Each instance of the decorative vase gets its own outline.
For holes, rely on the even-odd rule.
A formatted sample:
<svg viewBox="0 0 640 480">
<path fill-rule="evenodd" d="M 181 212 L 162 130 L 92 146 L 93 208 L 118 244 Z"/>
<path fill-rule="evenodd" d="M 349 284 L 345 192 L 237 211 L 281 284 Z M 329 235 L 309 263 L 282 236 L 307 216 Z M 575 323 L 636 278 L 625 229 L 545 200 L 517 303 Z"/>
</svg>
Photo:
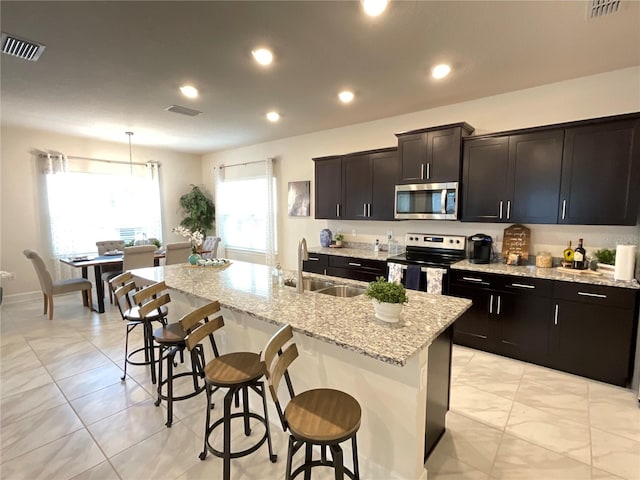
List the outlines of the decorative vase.
<svg viewBox="0 0 640 480">
<path fill-rule="evenodd" d="M 322 229 L 320 233 L 320 243 L 322 247 L 328 247 L 331 245 L 332 237 L 332 233 L 330 229 Z"/>
<path fill-rule="evenodd" d="M 385 322 L 392 323 L 396 323 L 400 320 L 400 316 L 404 305 L 401 303 L 388 303 L 380 302 L 376 299 L 372 299 L 373 304 L 375 313 L 375 317 Z"/>
<path fill-rule="evenodd" d="M 200 259 L 201 258 L 199 254 L 195 253 L 192 253 L 188 258 L 189 263 L 192 265 L 198 265 L 198 262 Z"/>
</svg>

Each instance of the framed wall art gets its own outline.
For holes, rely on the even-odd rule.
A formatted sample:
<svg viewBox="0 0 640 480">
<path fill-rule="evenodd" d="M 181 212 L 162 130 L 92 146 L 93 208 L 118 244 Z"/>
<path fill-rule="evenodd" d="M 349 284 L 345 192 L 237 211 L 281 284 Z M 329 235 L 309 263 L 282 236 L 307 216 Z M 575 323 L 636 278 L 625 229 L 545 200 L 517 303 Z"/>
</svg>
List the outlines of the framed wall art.
<svg viewBox="0 0 640 480">
<path fill-rule="evenodd" d="M 289 216 L 305 217 L 310 215 L 310 181 L 288 182 L 288 212 Z"/>
</svg>

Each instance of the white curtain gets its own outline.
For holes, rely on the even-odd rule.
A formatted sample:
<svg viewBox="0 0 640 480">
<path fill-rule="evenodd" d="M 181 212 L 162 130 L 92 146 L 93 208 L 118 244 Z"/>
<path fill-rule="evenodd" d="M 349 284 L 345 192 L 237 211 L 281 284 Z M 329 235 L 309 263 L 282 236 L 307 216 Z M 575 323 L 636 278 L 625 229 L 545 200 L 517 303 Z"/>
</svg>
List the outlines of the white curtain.
<svg viewBox="0 0 640 480">
<path fill-rule="evenodd" d="M 276 253 L 275 238 L 276 226 L 275 221 L 274 188 L 274 165 L 275 159 L 269 157 L 266 161 L 266 169 L 265 173 L 267 194 L 266 196 L 267 210 L 267 216 L 266 229 L 265 233 L 266 237 L 265 262 L 266 265 L 275 266 L 276 262 Z"/>
<path fill-rule="evenodd" d="M 217 256 L 220 258 L 226 258 L 227 256 L 225 246 L 225 236 L 223 216 L 220 208 L 222 197 L 222 190 L 221 186 L 224 181 L 224 167 L 216 166 L 214 167 L 215 203 L 217 212 L 215 222 L 216 235 L 221 238 L 220 242 L 218 245 Z"/>
</svg>

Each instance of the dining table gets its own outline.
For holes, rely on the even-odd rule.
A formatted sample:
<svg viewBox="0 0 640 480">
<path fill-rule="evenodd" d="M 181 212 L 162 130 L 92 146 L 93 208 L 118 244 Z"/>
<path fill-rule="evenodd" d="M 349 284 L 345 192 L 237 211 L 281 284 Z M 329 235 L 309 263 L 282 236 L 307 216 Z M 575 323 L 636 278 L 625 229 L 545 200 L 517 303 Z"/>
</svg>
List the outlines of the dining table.
<svg viewBox="0 0 640 480">
<path fill-rule="evenodd" d="M 88 271 L 89 267 L 94 267 L 95 287 L 97 297 L 97 301 L 93 302 L 94 310 L 98 313 L 105 313 L 104 294 L 104 289 L 102 279 L 102 274 L 103 268 L 107 266 L 123 268 L 123 253 L 117 254 L 61 258 L 60 261 L 65 264 L 77 268 L 81 268 L 81 273 L 83 278 L 88 279 Z M 160 259 L 165 257 L 165 252 L 157 251 L 154 256 L 154 265 L 158 267 Z M 83 299 L 87 301 L 87 291 L 83 291 Z"/>
</svg>

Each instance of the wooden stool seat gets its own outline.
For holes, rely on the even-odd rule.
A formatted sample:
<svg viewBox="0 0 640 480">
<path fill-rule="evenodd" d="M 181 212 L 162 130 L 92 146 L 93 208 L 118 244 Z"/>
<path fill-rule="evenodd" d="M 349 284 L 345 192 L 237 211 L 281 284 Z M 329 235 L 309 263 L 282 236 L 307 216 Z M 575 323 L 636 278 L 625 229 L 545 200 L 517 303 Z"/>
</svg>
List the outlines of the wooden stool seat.
<svg viewBox="0 0 640 480">
<path fill-rule="evenodd" d="M 287 422 L 292 434 L 298 438 L 318 444 L 339 443 L 352 437 L 359 430 L 361 419 L 361 406 L 351 395 L 341 391 L 330 389 L 314 389 L 302 393 L 293 398 L 288 404 L 284 413 Z"/>
<path fill-rule="evenodd" d="M 210 361 L 205 367 L 205 379 L 213 385 L 223 387 L 228 387 L 255 381 L 264 376 L 264 367 L 260 360 L 260 355 L 252 352 L 235 352 L 220 356 Z"/>
<path fill-rule="evenodd" d="M 166 318 L 168 314 L 168 308 L 165 306 L 161 306 L 159 314 L 150 314 L 143 318 L 140 315 L 138 306 L 133 306 L 133 307 L 125 311 L 123 315 L 127 321 L 136 321 L 140 322 L 147 321 L 160 321 Z"/>
<path fill-rule="evenodd" d="M 153 333 L 154 341 L 162 345 L 171 345 L 184 346 L 188 332 L 184 331 L 180 324 L 181 323 L 171 323 L 156 329 Z"/>
</svg>

